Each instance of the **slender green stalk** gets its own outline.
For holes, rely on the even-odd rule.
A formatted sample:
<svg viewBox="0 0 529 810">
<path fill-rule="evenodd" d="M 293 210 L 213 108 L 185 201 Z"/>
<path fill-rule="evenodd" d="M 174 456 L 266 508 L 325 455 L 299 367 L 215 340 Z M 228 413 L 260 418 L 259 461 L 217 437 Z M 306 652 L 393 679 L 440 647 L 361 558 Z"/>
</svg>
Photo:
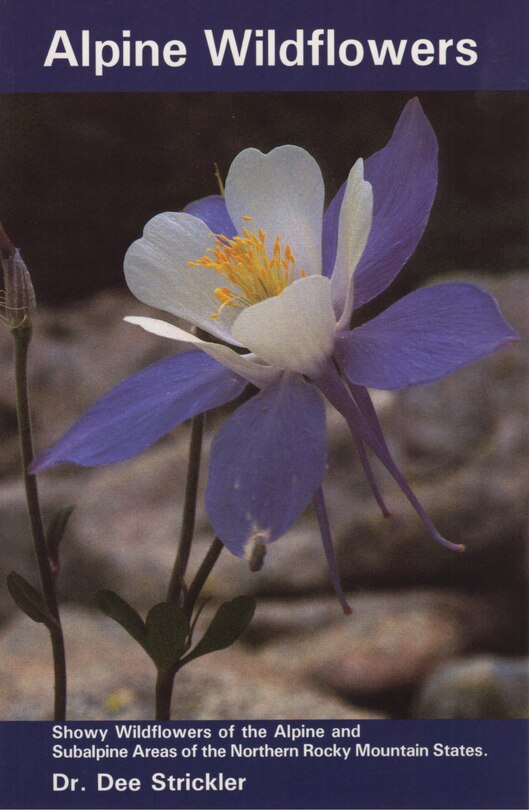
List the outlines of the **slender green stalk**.
<svg viewBox="0 0 529 810">
<path fill-rule="evenodd" d="M 156 683 L 156 712 L 155 719 L 159 721 L 171 720 L 171 704 L 175 677 L 178 671 L 177 665 L 167 670 L 159 670 Z"/>
<path fill-rule="evenodd" d="M 177 553 L 167 593 L 167 601 L 177 604 L 181 602 L 183 593 L 185 589 L 185 577 L 194 533 L 196 514 L 196 506 L 204 426 L 204 414 L 199 414 L 193 418 L 192 422 L 188 465 L 181 530 Z"/>
<path fill-rule="evenodd" d="M 185 491 L 182 523 L 177 553 L 170 580 L 166 600 L 170 602 L 180 605 L 190 619 L 197 599 L 208 576 L 216 562 L 222 548 L 222 542 L 215 537 L 188 590 L 185 581 L 185 577 L 189 560 L 195 527 L 197 497 L 205 419 L 204 414 L 199 414 L 192 419 L 188 466 Z M 175 677 L 178 671 L 178 663 L 175 666 L 166 670 L 159 670 L 156 685 L 156 720 L 170 720 L 171 702 Z M 203 339 L 208 339 L 208 335 L 198 328 L 194 328 L 193 332 Z M 218 177 L 220 183 L 220 173 Z"/>
<path fill-rule="evenodd" d="M 66 716 L 66 666 L 64 642 L 55 587 L 55 576 L 49 556 L 41 512 L 36 478 L 27 471 L 33 458 L 33 446 L 27 378 L 27 359 L 28 349 L 31 338 L 31 324 L 23 320 L 15 323 L 13 318 L 11 329 L 14 341 L 14 361 L 16 386 L 17 414 L 20 442 L 23 475 L 34 549 L 45 603 L 53 620 L 48 624 L 53 652 L 55 697 L 54 702 L 54 720 L 64 720 Z"/>
<path fill-rule="evenodd" d="M 167 593 L 167 601 L 180 604 L 190 619 L 198 596 L 222 549 L 222 542 L 215 538 L 188 589 L 184 583 L 194 534 L 198 486 L 204 427 L 204 415 L 200 414 L 193 418 L 192 422 L 182 524 L 177 553 Z M 156 720 L 169 720 L 175 677 L 178 671 L 178 663 L 171 668 L 158 671 L 156 686 Z"/>
<path fill-rule="evenodd" d="M 171 576 L 167 594 L 167 601 L 177 604 L 181 604 L 186 589 L 185 582 L 185 576 L 189 559 L 195 526 L 197 497 L 204 426 L 204 414 L 198 414 L 192 421 L 189 454 L 182 523 L 177 553 Z M 155 694 L 157 720 L 170 720 L 171 704 L 175 677 L 178 670 L 178 663 L 171 668 L 158 671 Z"/>
<path fill-rule="evenodd" d="M 215 537 L 192 581 L 183 602 L 183 610 L 190 619 L 199 595 L 223 548 L 222 541 Z M 156 686 L 156 720 L 170 720 L 171 704 L 175 677 L 179 670 L 178 663 L 171 668 L 158 671 Z"/>
<path fill-rule="evenodd" d="M 221 552 L 224 547 L 218 537 L 215 537 L 192 581 L 185 597 L 183 604 L 183 610 L 190 619 L 197 600 L 205 583 L 218 559 Z"/>
</svg>

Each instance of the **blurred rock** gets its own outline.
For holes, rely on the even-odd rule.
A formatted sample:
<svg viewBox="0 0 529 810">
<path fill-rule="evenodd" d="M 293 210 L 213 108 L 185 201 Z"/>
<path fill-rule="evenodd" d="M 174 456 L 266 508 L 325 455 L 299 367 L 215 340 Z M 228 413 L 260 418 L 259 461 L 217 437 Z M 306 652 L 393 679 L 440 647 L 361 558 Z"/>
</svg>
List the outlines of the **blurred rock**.
<svg viewBox="0 0 529 810">
<path fill-rule="evenodd" d="M 353 615 L 325 627 L 319 625 L 308 631 L 299 624 L 297 635 L 273 641 L 262 653 L 266 663 L 303 675 L 341 695 L 361 701 L 383 698 L 384 694 L 413 689 L 442 661 L 478 649 L 494 649 L 514 619 L 515 609 L 505 602 L 500 610 L 498 601 L 484 597 L 474 597 L 447 591 L 405 591 L 390 593 L 363 593 L 349 597 Z M 269 620 L 274 628 L 280 623 L 280 614 L 276 607 L 275 617 Z M 283 614 L 288 627 L 288 605 L 283 605 Z"/>
<path fill-rule="evenodd" d="M 335 597 L 321 596 L 312 596 L 303 598 L 263 599 L 258 600 L 258 608 L 250 625 L 245 632 L 245 638 L 246 642 L 258 647 L 279 641 L 295 638 L 306 638 L 323 629 L 335 625 L 348 624 L 350 617 L 344 617 L 341 606 Z"/>
<path fill-rule="evenodd" d="M 0 515 L 2 555 L 0 569 L 2 584 L 0 591 L 0 618 L 18 611 L 5 585 L 5 578 L 12 569 L 27 578 L 35 587 L 40 587 L 33 549 L 23 485 L 17 482 L 4 486 L 0 491 Z M 97 549 L 80 545 L 68 527 L 61 546 L 61 569 L 58 582 L 58 592 L 60 600 L 72 600 L 89 605 L 93 599 L 93 591 L 95 581 L 102 587 L 109 587 L 114 578 L 113 571 L 114 565 L 106 555 L 98 553 Z M 68 505 L 73 495 L 72 487 L 59 488 L 55 485 L 50 487 L 47 482 L 40 489 L 43 516 L 46 525 L 55 511 L 61 506 Z"/>
<path fill-rule="evenodd" d="M 217 720 L 222 719 L 316 719 L 320 718 L 357 719 L 381 716 L 375 713 L 353 707 L 293 678 L 282 680 L 244 651 L 242 642 L 235 647 L 192 662 L 177 675 L 173 706 L 173 719 Z M 102 615 L 64 607 L 62 612 L 67 654 L 70 697 L 68 718 L 74 720 L 153 719 L 155 668 L 141 648 L 116 624 Z M 47 631 L 20 614 L 13 620 L 2 636 L 3 655 L 0 664 L 0 711 L 4 720 L 50 719 L 52 707 L 52 680 L 50 648 Z"/>
<path fill-rule="evenodd" d="M 146 609 L 164 598 L 174 561 L 180 528 L 185 472 L 186 432 L 184 429 L 173 444 L 170 440 L 125 463 L 87 472 L 83 489 L 79 493 L 76 509 L 71 522 L 71 531 L 82 547 L 107 558 L 112 567 L 113 577 L 112 589 L 117 591 L 138 609 Z M 94 592 L 103 586 L 100 581 L 91 581 Z"/>
<path fill-rule="evenodd" d="M 422 686 L 415 702 L 413 716 L 419 719 L 510 719 L 529 718 L 529 663 L 527 659 L 504 658 L 489 656 L 481 656 L 465 659 L 457 659 L 439 667 L 431 675 Z"/>
<path fill-rule="evenodd" d="M 472 586 L 478 579 L 484 586 L 492 586 L 498 582 L 522 584 L 526 578 L 525 529 L 527 518 L 527 494 L 529 487 L 520 456 L 519 467 L 504 471 L 475 464 L 460 469 L 445 479 L 428 484 L 411 480 L 414 491 L 435 524 L 445 537 L 466 547 L 464 554 L 448 550 L 432 539 L 427 530 L 402 495 L 390 488 L 386 501 L 394 517 L 385 521 L 374 504 L 361 506 L 347 524 L 342 513 L 343 522 L 336 533 L 339 565 L 345 586 L 412 586 L 418 583 Z"/>
</svg>

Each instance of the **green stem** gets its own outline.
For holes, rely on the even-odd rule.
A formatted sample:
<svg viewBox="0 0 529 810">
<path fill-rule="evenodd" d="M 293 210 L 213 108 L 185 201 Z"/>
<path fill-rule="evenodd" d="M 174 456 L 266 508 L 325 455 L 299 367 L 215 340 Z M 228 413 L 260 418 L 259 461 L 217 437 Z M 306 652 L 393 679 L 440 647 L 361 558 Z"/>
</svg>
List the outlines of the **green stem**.
<svg viewBox="0 0 529 810">
<path fill-rule="evenodd" d="M 223 548 L 222 541 L 215 537 L 189 587 L 183 603 L 183 610 L 190 619 L 197 599 Z M 175 677 L 180 665 L 176 664 L 168 669 L 158 671 L 156 686 L 156 720 L 170 720 L 172 697 Z"/>
<path fill-rule="evenodd" d="M 177 604 L 181 601 L 183 592 L 185 588 L 185 576 L 189 560 L 195 525 L 197 496 L 204 425 L 204 414 L 199 414 L 193 418 L 192 422 L 187 476 L 183 512 L 182 524 L 177 554 L 170 581 L 167 594 L 167 601 Z"/>
<path fill-rule="evenodd" d="M 220 553 L 222 545 L 216 537 L 187 591 L 185 577 L 189 560 L 195 527 L 197 497 L 205 419 L 204 414 L 198 414 L 192 421 L 188 465 L 181 530 L 177 553 L 169 584 L 166 598 L 168 602 L 181 605 L 190 619 L 196 601 L 204 584 Z M 156 685 L 156 720 L 169 720 L 174 681 L 178 668 L 177 664 L 168 670 L 159 670 Z M 208 335 L 201 330 L 195 327 L 192 332 L 207 341 Z M 216 544 L 220 544 L 220 549 L 216 550 Z M 212 552 L 214 546 L 216 551 Z"/>
<path fill-rule="evenodd" d="M 189 588 L 183 603 L 183 609 L 187 616 L 191 618 L 194 606 L 206 581 L 218 559 L 219 556 L 224 546 L 217 536 L 215 537 L 210 546 Z"/>
<path fill-rule="evenodd" d="M 167 601 L 181 605 L 190 619 L 198 596 L 222 549 L 222 543 L 216 537 L 198 570 L 188 590 L 185 586 L 185 578 L 194 534 L 200 465 L 204 428 L 204 415 L 200 414 L 193 418 L 192 422 L 182 524 L 177 553 L 167 593 Z M 156 720 L 170 720 L 171 703 L 175 677 L 178 671 L 178 664 L 166 670 L 159 670 L 156 685 Z"/>
<path fill-rule="evenodd" d="M 177 665 L 167 670 L 159 670 L 156 685 L 156 715 L 155 719 L 159 721 L 171 720 L 171 707 L 174 679 L 178 670 Z"/>
<path fill-rule="evenodd" d="M 197 497 L 204 426 L 204 414 L 198 414 L 192 421 L 187 474 L 184 501 L 182 523 L 177 553 L 171 576 L 166 599 L 175 604 L 181 604 L 185 590 L 185 576 L 189 559 L 195 526 Z M 170 720 L 170 715 L 174 681 L 178 668 L 178 664 L 166 670 L 159 670 L 156 683 L 155 695 L 156 711 L 156 720 Z"/>
<path fill-rule="evenodd" d="M 64 720 L 66 716 L 66 666 L 64 642 L 55 587 L 55 578 L 48 552 L 41 512 L 36 478 L 27 471 L 33 459 L 33 446 L 27 377 L 27 359 L 28 349 L 31 338 L 31 326 L 24 322 L 12 325 L 12 333 L 14 340 L 14 358 L 16 389 L 16 403 L 23 473 L 29 517 L 35 553 L 44 599 L 49 612 L 55 621 L 48 626 L 53 651 L 55 696 L 54 705 L 54 720 Z"/>
</svg>

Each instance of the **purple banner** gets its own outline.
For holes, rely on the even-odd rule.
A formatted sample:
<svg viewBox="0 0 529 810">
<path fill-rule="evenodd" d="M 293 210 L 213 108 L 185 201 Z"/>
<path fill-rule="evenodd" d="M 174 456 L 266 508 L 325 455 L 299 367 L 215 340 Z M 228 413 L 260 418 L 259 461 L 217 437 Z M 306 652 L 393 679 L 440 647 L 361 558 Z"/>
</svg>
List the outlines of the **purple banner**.
<svg viewBox="0 0 529 810">
<path fill-rule="evenodd" d="M 529 80 L 529 51 L 526 40 L 529 12 L 526 0 L 511 0 L 508 11 L 500 0 L 470 0 L 440 3 L 436 0 L 292 0 L 288 4 L 277 0 L 231 0 L 227 1 L 199 0 L 135 0 L 76 2 L 69 0 L 0 0 L 0 92 L 214 91 L 383 90 L 513 90 L 527 88 Z"/>
<path fill-rule="evenodd" d="M 103 723 L 3 723 L 0 727 L 0 748 L 3 764 L 0 798 L 2 808 L 174 808 L 428 808 L 527 808 L 527 724 L 522 721 L 252 721 L 241 722 Z"/>
</svg>

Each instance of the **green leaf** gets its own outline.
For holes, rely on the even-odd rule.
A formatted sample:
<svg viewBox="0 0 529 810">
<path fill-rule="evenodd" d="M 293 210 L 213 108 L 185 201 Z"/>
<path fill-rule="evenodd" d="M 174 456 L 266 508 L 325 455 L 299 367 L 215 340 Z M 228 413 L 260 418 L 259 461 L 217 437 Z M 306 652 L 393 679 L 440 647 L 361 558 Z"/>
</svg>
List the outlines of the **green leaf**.
<svg viewBox="0 0 529 810">
<path fill-rule="evenodd" d="M 29 618 L 38 623 L 44 623 L 47 627 L 56 622 L 49 612 L 42 596 L 27 580 L 16 572 L 12 571 L 7 578 L 7 583 L 9 591 L 16 604 Z"/>
<path fill-rule="evenodd" d="M 97 594 L 98 604 L 101 610 L 120 625 L 147 651 L 146 640 L 147 642 L 147 633 L 145 624 L 140 616 L 135 609 L 130 606 L 126 601 L 115 592 L 108 590 L 100 590 Z"/>
<path fill-rule="evenodd" d="M 254 614 L 256 603 L 252 597 L 244 596 L 238 596 L 229 602 L 225 602 L 220 606 L 202 639 L 183 661 L 182 665 L 192 660 L 212 652 L 229 647 L 237 640 L 249 624 Z"/>
<path fill-rule="evenodd" d="M 156 605 L 150 610 L 146 620 L 146 649 L 149 654 L 159 669 L 166 669 L 177 663 L 184 651 L 189 630 L 189 620 L 182 610 L 175 604 L 168 602 L 163 602 Z"/>
<path fill-rule="evenodd" d="M 68 522 L 75 507 L 71 505 L 61 508 L 54 514 L 47 529 L 46 538 L 49 555 L 53 563 L 58 561 L 59 547 L 64 535 Z"/>
</svg>

